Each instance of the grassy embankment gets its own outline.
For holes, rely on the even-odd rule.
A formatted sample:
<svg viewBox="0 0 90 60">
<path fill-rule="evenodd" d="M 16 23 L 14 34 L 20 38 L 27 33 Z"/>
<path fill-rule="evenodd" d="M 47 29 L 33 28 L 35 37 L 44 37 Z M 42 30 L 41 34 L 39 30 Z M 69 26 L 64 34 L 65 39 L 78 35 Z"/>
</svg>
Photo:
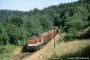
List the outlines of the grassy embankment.
<svg viewBox="0 0 90 60">
<path fill-rule="evenodd" d="M 79 57 L 90 57 L 90 39 L 86 40 L 81 41 L 81 40 L 66 42 L 68 43 L 62 43 L 63 45 L 61 48 L 58 44 L 55 49 L 51 49 L 52 52 L 53 50 L 53 53 L 51 57 L 47 59 L 50 60 L 51 60 L 55 58 L 56 60 L 60 59 L 65 60 L 69 60 L 66 58 L 74 57 L 72 58 Z"/>
<path fill-rule="evenodd" d="M 8 60 L 12 57 L 18 55 L 22 53 L 22 47 L 20 47 L 13 45 L 6 45 L 4 46 L 0 45 L 0 60 Z"/>
</svg>

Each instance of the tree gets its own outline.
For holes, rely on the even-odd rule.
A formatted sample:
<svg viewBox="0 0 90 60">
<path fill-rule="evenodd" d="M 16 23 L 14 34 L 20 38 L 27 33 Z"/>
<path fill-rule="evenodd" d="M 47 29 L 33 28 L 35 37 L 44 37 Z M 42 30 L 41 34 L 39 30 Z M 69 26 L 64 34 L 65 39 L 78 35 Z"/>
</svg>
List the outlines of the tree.
<svg viewBox="0 0 90 60">
<path fill-rule="evenodd" d="M 12 17 L 11 22 L 13 24 L 17 25 L 19 28 L 23 23 L 23 21 L 21 17 Z"/>
<path fill-rule="evenodd" d="M 54 18 L 53 16 L 54 22 L 55 27 L 56 26 L 60 26 L 62 23 L 61 24 L 60 14 L 56 13 L 53 14 Z"/>
<path fill-rule="evenodd" d="M 20 41 L 22 46 L 24 46 L 26 44 L 27 40 L 28 36 L 27 38 L 27 32 L 28 34 L 27 30 L 23 24 L 20 28 L 20 33 L 21 31 L 20 37 Z"/>
<path fill-rule="evenodd" d="M 9 38 L 7 34 L 5 32 L 4 25 L 3 27 L 2 23 L 0 23 L 0 45 L 4 45 L 8 44 Z"/>
<path fill-rule="evenodd" d="M 54 25 L 53 22 L 54 21 L 52 17 L 46 14 L 47 15 L 43 15 L 40 17 L 40 21 L 44 31 L 46 31 L 50 29 L 52 29 L 50 28 Z"/>
<path fill-rule="evenodd" d="M 43 31 L 40 20 L 39 21 L 40 15 L 38 14 L 34 15 L 33 14 L 30 18 L 30 24 L 32 24 L 31 27 L 32 28 L 31 33 L 34 34 L 41 34 Z"/>
<path fill-rule="evenodd" d="M 21 32 L 19 27 L 13 24 L 7 24 L 5 27 L 6 32 L 10 38 L 10 43 L 13 44 L 17 44 L 17 41 L 21 39 L 20 38 Z"/>
<path fill-rule="evenodd" d="M 24 17 L 25 20 L 23 25 L 23 27 L 24 25 L 27 30 L 27 36 L 29 37 L 34 34 L 41 34 L 43 31 L 40 20 L 39 21 L 40 15 L 38 13 L 34 15 L 32 15 L 29 17 Z"/>
<path fill-rule="evenodd" d="M 89 14 L 88 10 L 84 7 L 80 6 L 79 5 L 75 11 L 75 12 L 74 16 L 78 15 L 76 16 L 78 17 L 79 15 L 79 18 L 83 20 L 84 21 L 88 19 Z M 76 14 L 77 15 L 75 15 L 75 14 Z M 75 18 L 76 18 L 76 17 L 75 17 Z"/>
<path fill-rule="evenodd" d="M 65 26 L 66 23 L 70 21 L 70 17 L 69 12 L 66 12 L 64 16 L 62 17 L 63 21 L 62 19 L 61 24 L 63 26 Z"/>
</svg>

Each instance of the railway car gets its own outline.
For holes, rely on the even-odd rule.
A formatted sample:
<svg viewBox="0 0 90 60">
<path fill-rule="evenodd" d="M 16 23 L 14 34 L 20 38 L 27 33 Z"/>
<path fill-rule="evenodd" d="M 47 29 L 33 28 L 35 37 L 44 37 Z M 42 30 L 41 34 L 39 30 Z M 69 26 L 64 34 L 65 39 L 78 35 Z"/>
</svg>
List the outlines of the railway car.
<svg viewBox="0 0 90 60">
<path fill-rule="evenodd" d="M 51 40 L 54 36 L 54 30 L 49 30 L 51 31 L 47 31 L 51 34 L 49 36 Z"/>
<path fill-rule="evenodd" d="M 50 30 L 47 32 L 45 32 L 40 35 L 39 36 L 35 35 L 29 38 L 28 37 L 26 49 L 29 51 L 35 51 L 39 49 L 44 45 L 48 43 L 54 36 L 54 35 L 58 34 L 58 27 L 53 28 L 55 29 Z"/>
<path fill-rule="evenodd" d="M 50 40 L 50 36 L 49 38 L 50 33 L 46 32 L 44 33 L 41 34 L 41 35 L 45 44 L 49 41 L 47 40 Z"/>
</svg>

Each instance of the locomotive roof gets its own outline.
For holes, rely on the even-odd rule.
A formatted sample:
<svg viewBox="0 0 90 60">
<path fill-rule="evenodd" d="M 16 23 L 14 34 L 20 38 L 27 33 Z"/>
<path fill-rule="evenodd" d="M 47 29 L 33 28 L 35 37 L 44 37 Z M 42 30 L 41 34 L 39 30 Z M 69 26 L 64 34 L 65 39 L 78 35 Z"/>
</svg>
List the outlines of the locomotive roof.
<svg viewBox="0 0 90 60">
<path fill-rule="evenodd" d="M 44 36 L 50 33 L 47 32 L 45 32 L 40 35 L 42 36 Z"/>
<path fill-rule="evenodd" d="M 55 30 L 53 29 L 54 30 L 50 30 L 47 32 L 51 32 Z"/>
<path fill-rule="evenodd" d="M 35 34 L 37 35 L 33 35 L 29 38 L 37 38 L 41 36 L 40 34 Z"/>
</svg>

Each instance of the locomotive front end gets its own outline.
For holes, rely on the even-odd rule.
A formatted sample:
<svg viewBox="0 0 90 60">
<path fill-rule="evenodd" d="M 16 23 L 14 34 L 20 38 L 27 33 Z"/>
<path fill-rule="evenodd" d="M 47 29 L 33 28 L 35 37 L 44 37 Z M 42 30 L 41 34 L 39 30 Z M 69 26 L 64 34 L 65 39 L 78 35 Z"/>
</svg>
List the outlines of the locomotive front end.
<svg viewBox="0 0 90 60">
<path fill-rule="evenodd" d="M 36 49 L 37 43 L 37 37 L 32 37 L 34 38 L 28 38 L 27 45 L 27 50 L 30 51 L 34 51 Z"/>
</svg>

